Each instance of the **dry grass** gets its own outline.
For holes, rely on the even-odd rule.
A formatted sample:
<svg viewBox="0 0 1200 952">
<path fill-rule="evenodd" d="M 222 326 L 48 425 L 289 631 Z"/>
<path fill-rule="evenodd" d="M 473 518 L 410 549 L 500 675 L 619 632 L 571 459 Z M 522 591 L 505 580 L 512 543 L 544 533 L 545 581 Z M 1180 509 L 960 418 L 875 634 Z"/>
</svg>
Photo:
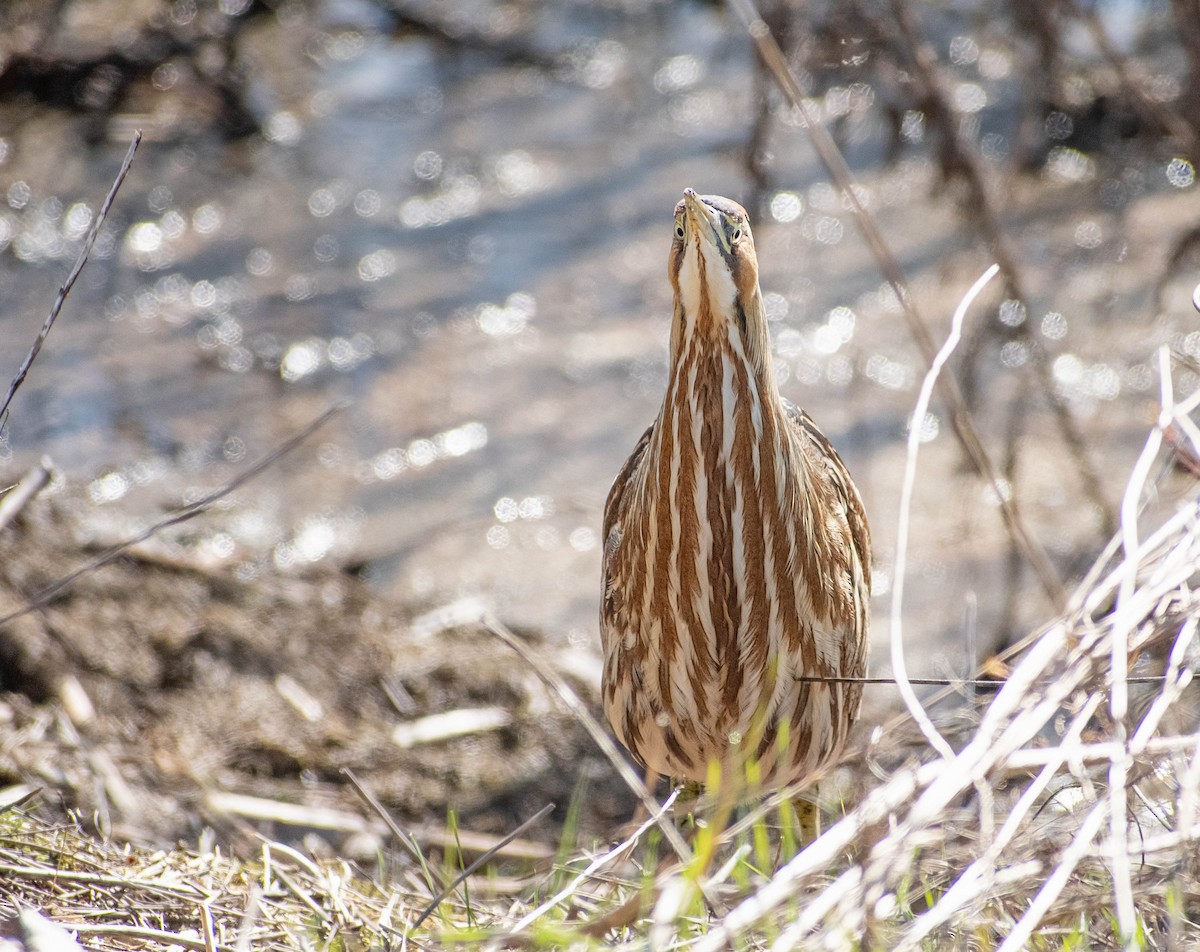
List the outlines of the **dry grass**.
<svg viewBox="0 0 1200 952">
<path fill-rule="evenodd" d="M 1166 352 L 1161 356 L 1162 411 L 1133 473 L 1123 501 L 1121 531 L 1071 598 L 1064 613 L 1031 638 L 965 744 L 938 757 L 899 769 L 879 783 L 840 823 L 722 918 L 695 946 L 711 950 L 745 934 L 778 931 L 777 948 L 803 941 L 903 949 L 952 943 L 1014 950 L 1044 941 L 1055 947 L 1078 935 L 1089 945 L 1169 945 L 1197 932 L 1191 921 L 1196 893 L 1200 744 L 1190 687 L 1200 612 L 1200 516 L 1192 499 L 1159 525 L 1138 524 L 1151 473 L 1174 451 L 1164 441 L 1184 437 L 1187 454 L 1200 450 L 1200 432 L 1191 420 L 1200 395 L 1175 403 Z"/>
<path fill-rule="evenodd" d="M 73 827 L 47 825 L 16 809 L 0 822 L 0 873 L 4 878 L 5 907 L 13 911 L 20 906 L 32 907 L 70 928 L 85 946 L 100 948 L 176 947 L 202 950 L 256 948 L 321 948 L 332 938 L 344 947 L 363 947 L 391 941 L 402 933 L 393 930 L 392 915 L 404 916 L 409 910 L 397 904 L 399 893 L 386 894 L 342 862 L 319 865 L 288 846 L 264 842 L 260 856 L 253 860 L 231 859 L 218 852 L 143 852 L 99 842 Z"/>
<path fill-rule="evenodd" d="M 726 803 L 701 805 L 691 825 L 654 803 L 635 776 L 625 775 L 651 816 L 613 848 L 580 853 L 567 836 L 557 861 L 519 881 L 500 880 L 495 868 L 460 877 L 457 866 L 434 865 L 397 829 L 411 856 L 403 863 L 391 856 L 372 872 L 343 859 L 317 861 L 288 845 L 264 841 L 257 855 L 232 858 L 215 851 L 147 852 L 99 841 L 73 826 L 50 825 L 16 805 L 0 813 L 0 911 L 32 907 L 74 931 L 91 948 L 267 949 L 422 948 L 472 943 L 496 949 L 617 944 L 709 951 L 728 947 L 751 948 L 1181 948 L 1200 937 L 1200 743 L 1192 678 L 1200 613 L 1200 515 L 1194 493 L 1164 516 L 1149 516 L 1159 480 L 1179 458 L 1194 469 L 1200 457 L 1200 429 L 1193 420 L 1200 393 L 1175 398 L 1169 354 L 1160 352 L 1160 410 L 1124 492 L 1118 532 L 1060 613 L 1021 645 L 1005 678 L 964 733 L 948 737 L 944 715 L 926 710 L 896 664 L 909 717 L 877 729 L 868 746 L 847 758 L 858 794 L 839 821 L 806 850 L 794 855 L 778 797 L 735 821 Z M 562 680 L 530 653 L 527 657 L 622 770 L 628 767 Z M 894 657 L 902 663 L 900 579 L 893 607 Z M 915 472 L 917 440 L 911 442 L 909 463 Z M 928 401 L 936 368 L 921 396 Z M 521 644 L 492 626 L 515 649 Z"/>
<path fill-rule="evenodd" d="M 857 770 L 862 799 L 814 844 L 773 871 L 790 833 L 770 830 L 771 802 L 733 823 L 727 810 L 702 805 L 686 846 L 661 810 L 614 849 L 561 855 L 551 869 L 516 884 L 477 874 L 444 891 L 452 869 L 422 869 L 419 854 L 390 880 L 341 860 L 316 862 L 291 847 L 264 841 L 258 856 L 233 859 L 214 852 L 143 852 L 98 842 L 73 828 L 46 825 L 18 808 L 5 813 L 0 849 L 6 908 L 29 905 L 78 932 L 81 943 L 93 947 L 274 948 L 421 947 L 480 942 L 499 948 L 616 942 L 704 950 L 738 947 L 988 948 L 1179 947 L 1200 935 L 1195 904 L 1200 896 L 1200 743 L 1190 686 L 1200 614 L 1200 514 L 1192 498 L 1156 524 L 1144 525 L 1143 503 L 1155 491 L 1151 477 L 1178 453 L 1200 457 L 1200 430 L 1192 419 L 1200 394 L 1176 402 L 1164 351 L 1160 414 L 1128 483 L 1120 531 L 1058 617 L 1030 637 L 966 739 L 939 737 L 946 748 L 883 771 L 880 751 L 893 751 L 914 734 L 911 723 L 882 727 L 848 767 Z M 657 861 L 658 821 L 676 843 Z M 445 899 L 418 924 L 422 912 L 445 891 Z"/>
</svg>

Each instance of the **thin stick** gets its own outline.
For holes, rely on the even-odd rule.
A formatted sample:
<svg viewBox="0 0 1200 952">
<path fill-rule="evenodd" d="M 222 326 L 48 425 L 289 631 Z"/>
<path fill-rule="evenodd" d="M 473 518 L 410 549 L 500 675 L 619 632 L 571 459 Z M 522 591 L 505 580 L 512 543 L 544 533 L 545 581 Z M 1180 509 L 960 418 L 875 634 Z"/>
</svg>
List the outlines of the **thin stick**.
<svg viewBox="0 0 1200 952">
<path fill-rule="evenodd" d="M 331 921 L 329 914 L 322 908 L 302 885 L 287 871 L 281 869 L 277 871 L 278 880 L 283 883 L 291 893 L 313 912 L 314 916 L 324 925 L 328 926 Z"/>
<path fill-rule="evenodd" d="M 910 931 L 894 952 L 917 948 L 932 929 L 950 920 L 959 907 L 982 894 L 994 883 L 1001 854 L 1018 831 L 1021 823 L 1058 772 L 1068 755 L 1067 749 L 1079 743 L 1080 736 L 1100 702 L 1099 696 L 1093 695 L 1080 713 L 1075 716 L 1068 732 L 1059 745 L 1048 750 L 1052 758 L 1022 794 L 1018 802 L 1010 811 L 1000 831 L 987 848 L 955 882 L 931 909 L 919 917 Z"/>
<path fill-rule="evenodd" d="M 41 460 L 24 475 L 15 487 L 0 499 L 0 530 L 6 527 L 23 509 L 49 482 L 53 474 L 53 464 L 48 456 L 43 456 Z"/>
<path fill-rule="evenodd" d="M 882 786 L 870 791 L 859 805 L 774 874 L 772 878 L 756 892 L 743 900 L 692 946 L 693 952 L 717 952 L 734 944 L 734 938 L 769 912 L 794 899 L 799 893 L 799 884 L 805 877 L 828 870 L 838 861 L 842 851 L 850 847 L 863 831 L 888 818 L 910 800 L 916 792 L 928 785 L 944 761 L 898 772 Z M 862 867 L 851 867 L 839 879 L 862 876 Z"/>
<path fill-rule="evenodd" d="M 122 888 L 126 890 L 145 890 L 186 901 L 191 901 L 202 894 L 198 888 L 189 884 L 184 885 L 164 884 L 123 876 L 115 876 L 50 867 L 42 868 L 5 864 L 0 864 L 0 874 L 13 878 L 52 882 L 69 882 L 98 887 L 108 886 Z"/>
<path fill-rule="evenodd" d="M 146 939 L 161 942 L 168 946 L 178 946 L 203 952 L 207 952 L 205 939 L 198 939 L 157 929 L 122 925 L 107 925 L 73 922 L 65 926 L 76 933 L 137 939 Z M 236 952 L 228 946 L 216 945 L 217 952 Z"/>
<path fill-rule="evenodd" d="M 952 153 L 955 167 L 965 187 L 960 203 L 965 217 L 999 265 L 1010 294 L 1028 309 L 1031 301 L 1023 286 L 1014 251 L 1000 224 L 996 204 L 988 187 L 978 151 L 967 145 L 956 130 L 959 124 L 949 94 L 937 68 L 937 56 L 931 43 L 921 40 L 908 0 L 889 0 L 900 39 L 899 46 L 906 55 L 906 64 L 923 95 L 923 108 L 943 131 L 943 141 Z M 1016 331 L 1029 342 L 1029 365 L 1062 436 L 1063 442 L 1074 459 L 1086 493 L 1101 512 L 1106 533 L 1115 528 L 1115 519 L 1095 467 L 1088 455 L 1087 443 L 1064 397 L 1055 385 L 1044 348 L 1031 338 L 1029 323 L 1024 321 Z M 1061 611 L 1064 592 L 1059 584 L 1059 600 L 1053 603 Z"/>
<path fill-rule="evenodd" d="M 467 867 L 430 902 L 411 925 L 411 929 L 415 930 L 433 913 L 449 894 L 471 875 L 498 854 L 503 848 L 552 812 L 555 807 L 555 803 L 549 803 L 535 814 L 524 821 L 510 833 L 502 839 L 491 849 L 485 852 Z"/>
<path fill-rule="evenodd" d="M 486 615 L 482 620 L 483 627 L 515 651 L 532 667 L 535 672 L 560 698 L 582 725 L 612 764 L 630 789 L 638 797 L 649 816 L 659 816 L 659 805 L 604 730 L 576 694 L 565 681 L 498 620 Z M 682 862 L 687 863 L 691 861 L 691 852 L 672 823 L 660 818 L 659 826 L 665 838 Z"/>
<path fill-rule="evenodd" d="M 439 872 L 428 864 L 419 847 L 407 832 L 401 828 L 380 801 L 364 786 L 350 769 L 343 767 L 339 772 L 346 778 L 360 798 L 380 817 L 398 842 L 423 871 L 436 881 L 439 889 L 446 890 L 446 882 Z"/>
<path fill-rule="evenodd" d="M 206 808 L 216 812 L 257 820 L 265 820 L 287 826 L 307 827 L 342 832 L 359 832 L 364 828 L 365 822 L 359 813 L 323 806 L 312 806 L 216 790 L 206 793 L 203 803 Z"/>
<path fill-rule="evenodd" d="M 1028 940 L 1037 926 L 1070 880 L 1076 867 L 1088 852 L 1107 815 L 1106 810 L 1107 801 L 1101 800 L 1094 805 L 1083 821 L 1071 844 L 1062 852 L 1061 857 L 1018 921 L 999 948 L 999 952 L 1013 952 L 1027 947 Z"/>
<path fill-rule="evenodd" d="M 902 609 L 912 497 L 915 485 L 916 467 L 921 439 L 921 430 L 938 376 L 961 339 L 962 326 L 969 307 L 1000 269 L 994 263 L 975 282 L 961 301 L 953 316 L 950 333 L 946 341 L 934 358 L 922 384 L 909 429 L 906 462 L 901 494 L 897 539 L 897 552 L 891 603 L 890 624 L 890 639 L 892 667 L 901 696 L 917 724 L 930 743 L 943 757 L 953 758 L 953 750 L 937 730 L 917 697 L 907 676 L 902 636 Z"/>
<path fill-rule="evenodd" d="M 323 875 L 321 869 L 308 857 L 293 847 L 270 839 L 255 831 L 254 835 L 263 845 L 265 851 L 281 853 L 292 861 L 314 879 L 320 879 Z M 279 868 L 279 861 L 274 861 L 277 875 L 282 875 L 283 870 Z"/>
<path fill-rule="evenodd" d="M 862 204 L 857 186 L 843 156 L 827 130 L 806 103 L 797 81 L 769 27 L 759 14 L 752 0 L 727 0 L 743 21 L 761 57 L 771 71 L 783 93 L 800 117 L 820 160 L 850 206 L 857 225 L 880 270 L 900 304 L 912 336 L 927 365 L 935 360 L 935 346 L 926 322 L 917 310 L 902 270 L 880 232 L 874 219 Z M 1034 570 L 1049 600 L 1056 610 L 1061 610 L 1065 600 L 1065 593 L 1058 575 L 1045 551 L 1026 524 L 1014 495 L 1004 491 L 1001 479 L 976 430 L 964 397 L 953 377 L 947 374 L 938 380 L 939 394 L 946 405 L 952 430 L 979 474 L 993 489 L 1008 531 Z"/>
<path fill-rule="evenodd" d="M 1007 679 L 1003 678 L 920 678 L 906 677 L 907 684 L 921 686 L 955 687 L 964 686 L 997 688 L 1003 686 Z M 809 676 L 795 676 L 794 680 L 806 683 L 849 683 L 867 685 L 898 685 L 898 679 L 894 677 Z M 1162 683 L 1167 680 L 1167 675 L 1129 677 L 1125 679 L 1128 684 L 1143 683 Z"/>
<path fill-rule="evenodd" d="M 1193 615 L 1186 618 L 1174 643 L 1168 659 L 1167 673 L 1164 677 L 1164 689 L 1151 705 L 1130 742 L 1130 752 L 1134 757 L 1143 753 L 1152 742 L 1162 718 L 1170 707 L 1178 700 L 1183 691 L 1193 680 L 1193 671 L 1188 665 L 1189 648 L 1197 630 L 1200 619 Z M 1130 683 L 1136 679 L 1129 678 Z"/>
<path fill-rule="evenodd" d="M 463 829 L 456 824 L 452 827 L 426 824 L 412 829 L 412 836 L 419 845 L 446 850 L 453 849 L 463 853 L 478 854 L 499 849 L 501 854 L 507 857 L 541 863 L 553 861 L 557 851 L 545 844 L 525 839 L 512 840 L 500 847 L 500 836 Z"/>
<path fill-rule="evenodd" d="M 1172 419 L 1173 401 L 1168 347 L 1163 346 L 1158 351 L 1161 393 L 1160 410 L 1156 425 L 1148 434 L 1143 450 L 1136 463 L 1122 499 L 1120 530 L 1125 560 L 1119 586 L 1110 651 L 1112 678 L 1110 709 L 1115 744 L 1121 749 L 1111 760 L 1109 770 L 1109 839 L 1115 907 L 1122 941 L 1132 940 L 1137 927 L 1127 843 L 1128 826 L 1126 785 L 1131 756 L 1128 746 L 1128 633 L 1136 627 L 1140 613 L 1133 597 L 1137 588 L 1138 570 L 1143 553 L 1138 540 L 1138 512 L 1141 495 Z"/>
<path fill-rule="evenodd" d="M 307 439 L 346 405 L 340 402 L 330 408 L 266 456 L 219 489 L 192 504 L 177 510 L 130 538 L 110 547 L 32 597 L 23 607 L 0 618 L 0 627 L 46 605 L 82 577 L 114 560 L 126 550 L 148 539 L 164 529 L 188 521 L 205 512 L 221 499 L 229 495 L 265 471 Z"/>
<path fill-rule="evenodd" d="M 205 952 L 216 952 L 217 948 L 217 944 L 215 936 L 215 929 L 210 902 L 206 902 L 200 905 L 202 933 Z"/>
<path fill-rule="evenodd" d="M 547 912 L 575 893 L 582 883 L 593 876 L 602 868 L 632 848 L 650 827 L 659 822 L 661 814 L 665 814 L 673 804 L 680 790 L 674 790 L 663 804 L 658 814 L 652 814 L 639 826 L 631 836 L 607 853 L 595 859 L 565 887 L 522 918 L 512 927 L 506 939 L 515 938 Z"/>
<path fill-rule="evenodd" d="M 120 188 L 129 172 L 133 159 L 143 135 L 139 129 L 134 136 L 120 169 L 94 221 L 81 250 L 65 282 L 60 288 L 50 312 L 23 363 L 9 385 L 8 391 L 0 408 L 0 419 L 3 419 L 16 392 L 25 380 L 29 370 L 38 355 L 66 300 L 87 261 L 101 228 Z"/>
<path fill-rule="evenodd" d="M 1175 139 L 1193 161 L 1200 160 L 1200 143 L 1190 124 L 1172 108 L 1167 100 L 1149 94 L 1129 64 L 1128 59 L 1118 50 L 1100 18 L 1090 6 L 1073 1 L 1069 3 L 1070 11 L 1082 19 L 1101 53 L 1108 61 L 1118 76 L 1122 92 L 1128 95 L 1128 99 L 1135 111 L 1151 124 Z"/>
</svg>

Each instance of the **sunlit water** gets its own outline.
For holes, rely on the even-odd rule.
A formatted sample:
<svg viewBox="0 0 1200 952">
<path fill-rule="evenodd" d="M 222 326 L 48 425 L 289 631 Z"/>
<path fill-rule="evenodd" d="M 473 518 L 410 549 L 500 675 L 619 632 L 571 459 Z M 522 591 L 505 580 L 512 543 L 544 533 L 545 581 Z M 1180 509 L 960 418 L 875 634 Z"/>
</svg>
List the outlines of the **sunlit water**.
<svg viewBox="0 0 1200 952">
<path fill-rule="evenodd" d="M 88 268 L 15 407 L 8 431 L 9 472 L 47 452 L 67 476 L 59 491 L 86 500 L 97 536 L 116 539 L 149 516 L 218 486 L 339 398 L 352 405 L 296 454 L 180 535 L 195 557 L 252 579 L 268 565 L 291 570 L 328 558 L 356 566 L 382 591 L 425 609 L 462 599 L 546 632 L 583 666 L 595 659 L 601 509 L 610 481 L 662 400 L 669 301 L 665 270 L 673 207 L 685 186 L 746 198 L 743 152 L 754 105 L 749 49 L 735 21 L 705 5 L 676 4 L 626 13 L 567 6 L 525 39 L 557 65 L 506 64 L 489 54 L 383 35 L 368 9 L 331 2 L 313 33 L 265 28 L 248 55 L 262 58 L 254 99 L 262 111 L 265 136 L 227 147 L 206 136 L 155 138 L 155 121 Z M 1005 208 L 1038 308 L 1030 314 L 994 294 L 977 316 L 1033 331 L 986 352 L 978 420 L 999 460 L 1012 405 L 1028 387 L 1029 339 L 1048 351 L 1053 378 L 1089 433 L 1113 503 L 1139 447 L 1157 386 L 1149 356 L 1161 341 L 1200 357 L 1200 331 L 1184 300 L 1154 310 L 1148 292 L 1173 234 L 1199 211 L 1192 167 L 1173 155 L 1136 155 L 1119 168 L 1064 146 L 1052 149 L 1040 182 L 1018 180 Z M 808 407 L 847 459 L 866 497 L 876 536 L 878 616 L 886 614 L 906 423 L 923 370 L 897 306 L 795 122 L 782 121 L 771 136 L 775 185 L 756 231 L 781 383 L 786 396 Z M 992 642 L 1009 603 L 1013 631 L 1044 618 L 1046 606 L 1027 576 L 1009 598 L 1003 538 L 990 492 L 968 477 L 939 408 L 920 423 L 926 460 L 916 502 L 907 604 L 913 673 L 957 671 Z M 82 146 L 74 119 L 45 112 L 7 131 L 0 146 L 0 284 L 5 358 L 14 369 L 40 323 L 124 152 L 122 120 L 102 148 Z M 885 125 L 871 88 L 834 87 L 813 102 L 837 126 L 868 203 L 913 281 L 918 301 L 941 335 L 958 297 L 989 261 L 955 216 L 923 151 L 921 116 L 904 117 L 905 154 L 884 169 Z M 1018 484 L 1029 518 L 1068 576 L 1098 547 L 1099 515 L 1082 500 L 1073 470 L 1037 403 L 1028 405 Z M 956 79 L 954 102 L 1000 169 L 1007 144 L 995 102 L 1013 94 L 1012 58 L 986 37 L 957 36 L 942 52 Z"/>
</svg>

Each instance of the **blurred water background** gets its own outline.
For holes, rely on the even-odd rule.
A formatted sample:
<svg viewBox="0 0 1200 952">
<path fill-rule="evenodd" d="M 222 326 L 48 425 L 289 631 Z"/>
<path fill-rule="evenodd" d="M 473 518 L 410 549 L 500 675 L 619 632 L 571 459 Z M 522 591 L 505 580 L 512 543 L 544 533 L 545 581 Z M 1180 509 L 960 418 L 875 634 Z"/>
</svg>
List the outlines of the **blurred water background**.
<svg viewBox="0 0 1200 952">
<path fill-rule="evenodd" d="M 445 605 L 490 606 L 512 624 L 544 630 L 567 666 L 596 673 L 600 515 L 609 483 L 662 400 L 670 297 L 665 275 L 673 207 L 685 186 L 731 196 L 751 208 L 784 394 L 811 412 L 847 460 L 866 499 L 876 539 L 875 647 L 884 646 L 906 428 L 924 368 L 891 294 L 795 116 L 759 70 L 742 22 L 722 5 L 688 0 L 405 2 L 383 0 L 144 0 L 8 6 L 0 46 L 0 351 L 13 372 L 30 344 L 137 127 L 147 136 L 98 246 L 8 421 L 2 453 L 8 479 L 47 453 L 61 472 L 53 491 L 83 509 L 96 540 L 114 541 L 162 511 L 217 487 L 339 398 L 352 404 L 307 446 L 163 543 L 244 578 L 333 560 L 419 612 Z M 988 449 L 1068 586 L 1106 542 L 1127 473 L 1154 415 L 1159 386 L 1153 351 L 1171 345 L 1181 392 L 1196 388 L 1200 325 L 1189 298 L 1199 278 L 1195 60 L 1174 5 L 1158 0 L 1081 7 L 960 2 L 769 5 L 812 105 L 834 132 L 939 341 L 960 296 L 992 259 L 979 219 L 994 214 L 1021 274 L 1020 298 L 996 284 L 973 314 L 955 365 Z M 1050 602 L 1005 535 L 991 491 L 971 471 L 937 403 L 925 421 L 905 611 L 911 674 L 956 674 L 1048 617 Z M 906 64 L 895 12 L 907 10 L 940 80 L 933 93 Z M 958 160 L 977 161 L 992 207 L 975 209 Z M 1161 505 L 1189 492 L 1193 474 L 1165 474 Z M 1056 399 L 1085 445 L 1071 450 Z"/>
</svg>

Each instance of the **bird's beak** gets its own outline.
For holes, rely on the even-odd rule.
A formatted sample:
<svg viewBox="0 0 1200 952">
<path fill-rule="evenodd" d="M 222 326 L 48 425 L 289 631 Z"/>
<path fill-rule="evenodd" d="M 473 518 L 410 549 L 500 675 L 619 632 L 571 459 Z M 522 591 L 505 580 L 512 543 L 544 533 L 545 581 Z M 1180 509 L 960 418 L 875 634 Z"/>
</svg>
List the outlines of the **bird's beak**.
<svg viewBox="0 0 1200 952">
<path fill-rule="evenodd" d="M 717 212 L 707 206 L 693 189 L 687 188 L 684 193 L 685 212 L 693 231 L 709 244 L 721 249 L 724 245 L 724 234 L 717 220 Z"/>
</svg>

